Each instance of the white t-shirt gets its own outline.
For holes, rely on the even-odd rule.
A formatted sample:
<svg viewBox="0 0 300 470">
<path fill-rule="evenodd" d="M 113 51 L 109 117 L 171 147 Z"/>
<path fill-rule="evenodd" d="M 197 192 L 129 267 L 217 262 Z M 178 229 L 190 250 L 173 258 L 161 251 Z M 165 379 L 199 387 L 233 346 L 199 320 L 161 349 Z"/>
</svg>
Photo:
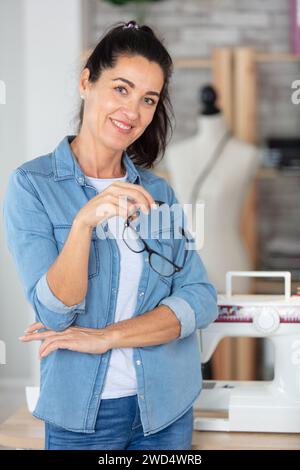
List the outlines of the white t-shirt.
<svg viewBox="0 0 300 470">
<path fill-rule="evenodd" d="M 131 318 L 135 309 L 138 289 L 143 263 L 142 253 L 135 253 L 129 249 L 122 239 L 122 235 L 125 219 L 119 216 L 115 216 L 108 219 L 108 226 L 115 238 L 119 248 L 120 256 L 119 286 L 115 314 L 115 322 Z M 101 397 L 102 399 L 115 398 L 137 394 L 137 386 L 136 373 L 133 361 L 133 348 L 112 348 L 111 353 L 110 360 L 104 385 Z M 86 176 L 85 178 L 88 184 L 94 187 L 99 193 L 115 181 L 127 181 L 127 172 L 124 177 L 108 179 L 94 178 Z"/>
</svg>

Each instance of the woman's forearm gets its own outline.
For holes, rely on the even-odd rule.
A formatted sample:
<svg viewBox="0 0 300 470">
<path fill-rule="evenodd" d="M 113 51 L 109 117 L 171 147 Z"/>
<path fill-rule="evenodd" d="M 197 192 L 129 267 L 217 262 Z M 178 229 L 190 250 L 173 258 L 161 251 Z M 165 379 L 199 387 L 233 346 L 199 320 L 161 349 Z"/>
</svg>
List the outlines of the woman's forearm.
<svg viewBox="0 0 300 470">
<path fill-rule="evenodd" d="M 88 264 L 92 230 L 82 224 L 75 218 L 68 237 L 61 252 L 49 269 L 47 273 L 47 279 L 49 287 L 55 296 L 67 306 L 75 305 L 83 300 L 86 294 L 88 285 Z"/>
<path fill-rule="evenodd" d="M 110 325 L 103 330 L 104 333 L 108 335 L 111 348 L 134 347 L 140 347 L 157 345 L 169 342 L 177 338 L 180 334 L 181 326 L 179 321 L 176 316 L 170 308 L 164 305 L 160 305 L 152 310 L 136 317 L 121 321 Z"/>
<path fill-rule="evenodd" d="M 44 357 L 58 349 L 66 349 L 93 354 L 102 354 L 111 349 L 126 347 L 142 347 L 159 345 L 170 342 L 180 336 L 181 328 L 181 324 L 171 309 L 163 304 L 137 317 L 115 323 L 107 327 L 102 329 L 75 327 L 71 327 L 67 329 L 62 333 L 58 333 L 48 329 L 42 332 L 36 331 L 46 327 L 40 322 L 35 323 L 28 328 L 26 334 L 19 339 L 22 341 L 27 342 L 38 340 L 42 340 L 43 342 L 40 348 L 40 357 Z"/>
</svg>

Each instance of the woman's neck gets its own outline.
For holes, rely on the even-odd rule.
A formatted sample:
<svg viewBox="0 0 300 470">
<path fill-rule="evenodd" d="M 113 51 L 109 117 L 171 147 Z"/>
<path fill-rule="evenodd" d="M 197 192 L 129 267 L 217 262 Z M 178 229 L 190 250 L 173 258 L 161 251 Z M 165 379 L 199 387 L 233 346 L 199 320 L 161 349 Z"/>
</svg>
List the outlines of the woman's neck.
<svg viewBox="0 0 300 470">
<path fill-rule="evenodd" d="M 96 145 L 92 138 L 86 138 L 80 132 L 73 140 L 70 145 L 71 149 L 83 172 L 87 176 L 98 178 L 118 178 L 125 175 L 126 171 L 122 164 L 122 157 L 123 151 L 119 151 L 109 150 Z"/>
</svg>

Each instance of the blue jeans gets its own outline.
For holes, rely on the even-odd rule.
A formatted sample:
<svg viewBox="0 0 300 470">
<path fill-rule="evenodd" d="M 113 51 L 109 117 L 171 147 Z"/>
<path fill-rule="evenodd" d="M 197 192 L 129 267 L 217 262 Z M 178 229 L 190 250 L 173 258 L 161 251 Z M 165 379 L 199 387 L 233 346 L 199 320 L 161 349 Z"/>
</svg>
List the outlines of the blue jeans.
<svg viewBox="0 0 300 470">
<path fill-rule="evenodd" d="M 154 434 L 144 437 L 140 416 L 137 395 L 113 399 L 102 399 L 100 405 L 94 433 L 80 433 L 69 431 L 55 425 L 45 422 L 45 449 L 50 450 L 151 450 L 191 450 L 193 426 L 193 406 L 181 417 L 170 425 Z"/>
</svg>

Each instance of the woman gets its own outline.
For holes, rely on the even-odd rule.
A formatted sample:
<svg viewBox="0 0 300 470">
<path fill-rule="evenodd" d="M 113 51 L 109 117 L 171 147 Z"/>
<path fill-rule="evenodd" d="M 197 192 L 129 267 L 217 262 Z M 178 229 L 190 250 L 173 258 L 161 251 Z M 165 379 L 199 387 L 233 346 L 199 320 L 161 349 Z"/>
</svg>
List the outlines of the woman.
<svg viewBox="0 0 300 470">
<path fill-rule="evenodd" d="M 23 282 L 27 298 L 35 310 L 36 321 L 20 339 L 25 342 L 43 340 L 40 348 L 41 384 L 39 400 L 33 414 L 45 421 L 46 449 L 190 449 L 193 425 L 192 405 L 201 390 L 201 374 L 197 330 L 208 325 L 216 317 L 216 293 L 206 276 L 205 270 L 196 251 L 187 248 L 189 239 L 182 225 L 181 236 L 174 236 L 176 213 L 169 210 L 178 203 L 173 190 L 165 181 L 149 170 L 165 149 L 167 134 L 170 129 L 168 88 L 172 70 L 172 61 L 164 46 L 149 27 L 132 22 L 115 26 L 103 37 L 90 56 L 80 76 L 79 90 L 83 103 L 82 121 L 77 136 L 66 136 L 53 152 L 24 163 L 13 172 L 9 181 L 4 210 L 8 244 Z M 136 228 L 155 216 L 161 203 L 170 213 L 161 226 L 142 237 Z"/>
</svg>

